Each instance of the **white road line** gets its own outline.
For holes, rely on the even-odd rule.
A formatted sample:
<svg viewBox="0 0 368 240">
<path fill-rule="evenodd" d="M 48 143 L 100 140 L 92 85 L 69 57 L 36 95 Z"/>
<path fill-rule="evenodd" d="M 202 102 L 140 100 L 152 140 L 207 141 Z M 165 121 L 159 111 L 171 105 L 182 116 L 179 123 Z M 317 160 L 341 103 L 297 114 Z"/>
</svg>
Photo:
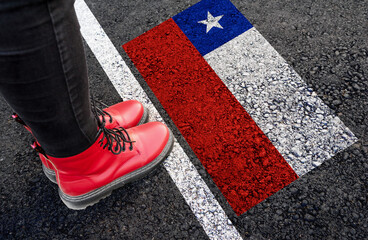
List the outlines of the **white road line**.
<svg viewBox="0 0 368 240">
<path fill-rule="evenodd" d="M 210 239 L 242 239 L 239 233 L 228 218 L 224 211 L 187 156 L 176 140 L 173 151 L 164 164 L 166 169 L 178 188 Z M 77 0 L 75 6 L 77 14 L 81 27 L 81 32 L 84 38 L 104 70 L 118 92 L 123 99 L 136 99 L 142 102 L 150 111 L 150 120 L 159 121 L 163 121 L 158 112 L 149 99 L 112 43 L 86 4 L 83 0 Z"/>
</svg>

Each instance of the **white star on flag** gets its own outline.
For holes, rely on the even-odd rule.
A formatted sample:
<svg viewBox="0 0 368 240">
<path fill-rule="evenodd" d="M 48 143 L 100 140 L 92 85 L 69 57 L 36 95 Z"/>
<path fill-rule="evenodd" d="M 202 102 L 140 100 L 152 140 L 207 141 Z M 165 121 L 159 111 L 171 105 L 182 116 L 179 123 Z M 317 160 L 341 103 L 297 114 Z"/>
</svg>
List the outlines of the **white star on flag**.
<svg viewBox="0 0 368 240">
<path fill-rule="evenodd" d="M 208 11 L 207 18 L 206 20 L 198 21 L 198 23 L 201 23 L 207 25 L 206 32 L 207 33 L 214 27 L 220 28 L 223 29 L 223 27 L 219 24 L 219 20 L 223 17 L 223 15 L 215 17 Z"/>
</svg>

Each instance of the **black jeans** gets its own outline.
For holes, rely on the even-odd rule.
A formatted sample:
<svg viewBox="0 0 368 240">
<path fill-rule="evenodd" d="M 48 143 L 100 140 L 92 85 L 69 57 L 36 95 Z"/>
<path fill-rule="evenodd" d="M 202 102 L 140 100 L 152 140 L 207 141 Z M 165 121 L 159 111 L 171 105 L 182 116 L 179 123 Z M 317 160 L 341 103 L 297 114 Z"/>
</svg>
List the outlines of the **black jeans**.
<svg viewBox="0 0 368 240">
<path fill-rule="evenodd" d="M 0 92 L 8 103 L 13 109 L 32 130 L 34 135 L 46 153 L 54 157 L 66 157 L 75 155 L 85 150 L 94 143 L 97 130 L 97 123 L 91 109 L 87 71 L 84 49 L 74 8 L 74 0 L 0 0 Z"/>
</svg>

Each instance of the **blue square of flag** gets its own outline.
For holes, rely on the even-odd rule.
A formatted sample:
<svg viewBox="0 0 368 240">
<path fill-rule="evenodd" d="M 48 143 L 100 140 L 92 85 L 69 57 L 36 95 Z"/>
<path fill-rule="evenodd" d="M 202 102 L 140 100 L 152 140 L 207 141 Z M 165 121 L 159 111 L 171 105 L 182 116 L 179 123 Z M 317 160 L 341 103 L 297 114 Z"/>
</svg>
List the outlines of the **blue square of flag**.
<svg viewBox="0 0 368 240">
<path fill-rule="evenodd" d="M 229 0 L 203 0 L 180 13 L 173 17 L 173 18 L 176 23 L 189 39 L 192 43 L 203 56 L 249 29 L 253 27 L 251 24 Z"/>
</svg>

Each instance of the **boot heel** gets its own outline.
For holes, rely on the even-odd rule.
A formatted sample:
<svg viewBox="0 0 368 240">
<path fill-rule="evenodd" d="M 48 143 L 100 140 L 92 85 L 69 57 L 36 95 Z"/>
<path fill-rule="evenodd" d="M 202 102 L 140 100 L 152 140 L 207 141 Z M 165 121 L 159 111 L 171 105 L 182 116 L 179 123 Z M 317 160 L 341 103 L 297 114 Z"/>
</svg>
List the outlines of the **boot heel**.
<svg viewBox="0 0 368 240">
<path fill-rule="evenodd" d="M 46 167 L 43 163 L 42 166 L 42 168 L 44 173 L 49 180 L 54 183 L 57 184 L 55 171 Z"/>
</svg>

